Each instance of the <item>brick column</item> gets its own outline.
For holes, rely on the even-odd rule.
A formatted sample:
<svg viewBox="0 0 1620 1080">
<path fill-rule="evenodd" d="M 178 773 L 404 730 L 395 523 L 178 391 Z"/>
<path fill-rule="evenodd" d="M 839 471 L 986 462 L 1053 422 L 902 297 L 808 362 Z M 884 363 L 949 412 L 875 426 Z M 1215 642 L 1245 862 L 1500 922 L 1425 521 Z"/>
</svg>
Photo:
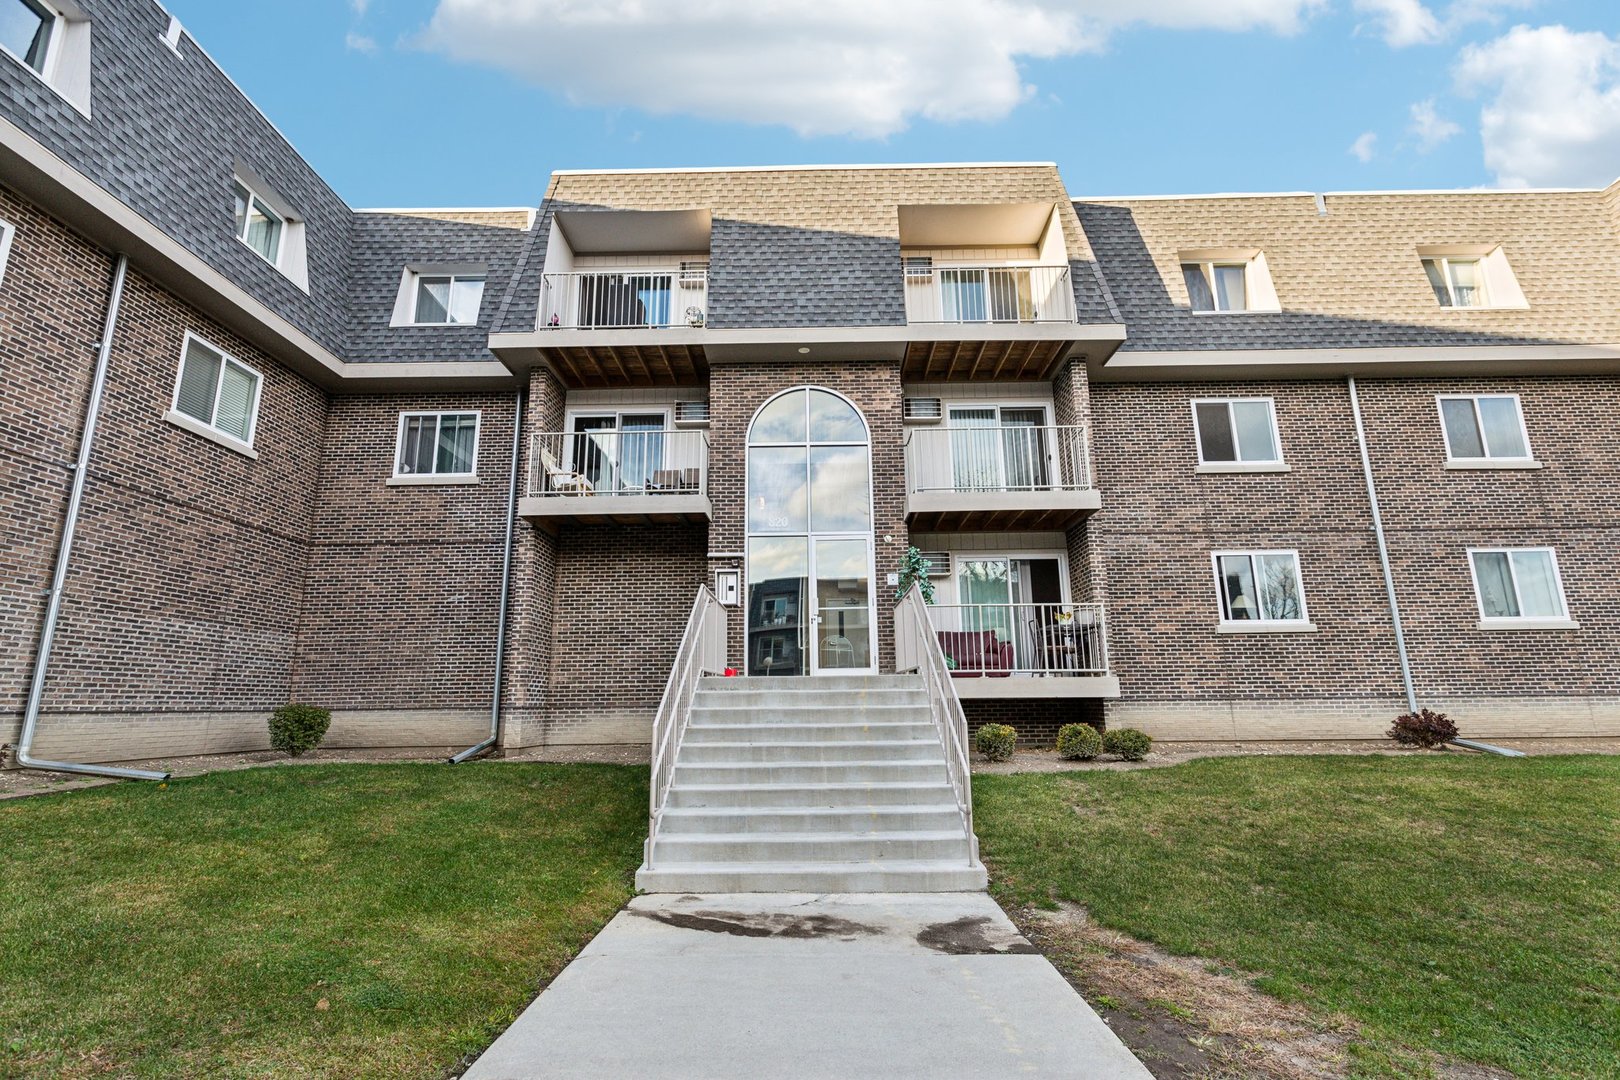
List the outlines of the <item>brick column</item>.
<svg viewBox="0 0 1620 1080">
<path fill-rule="evenodd" d="M 1095 516 L 1071 526 L 1066 533 L 1071 595 L 1076 602 L 1106 602 L 1107 584 L 1102 539 Z M 1086 428 L 1086 442 L 1093 485 L 1100 489 L 1099 460 L 1091 420 L 1091 398 L 1088 370 L 1084 359 L 1072 358 L 1063 364 L 1053 380 L 1055 421 L 1059 426 L 1082 425 Z"/>
</svg>

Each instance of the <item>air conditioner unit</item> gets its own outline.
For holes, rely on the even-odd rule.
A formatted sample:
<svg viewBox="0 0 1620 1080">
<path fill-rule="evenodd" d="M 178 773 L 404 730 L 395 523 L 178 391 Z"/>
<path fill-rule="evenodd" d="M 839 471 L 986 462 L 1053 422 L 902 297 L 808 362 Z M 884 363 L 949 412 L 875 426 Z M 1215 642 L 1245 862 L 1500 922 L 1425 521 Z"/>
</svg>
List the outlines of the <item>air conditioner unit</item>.
<svg viewBox="0 0 1620 1080">
<path fill-rule="evenodd" d="M 685 288 L 702 288 L 706 286 L 709 263 L 705 261 L 680 261 L 679 282 Z"/>
<path fill-rule="evenodd" d="M 947 552 L 933 551 L 935 552 L 920 552 L 920 557 L 928 563 L 927 576 L 931 578 L 947 578 L 951 576 L 951 555 Z"/>
<path fill-rule="evenodd" d="M 910 422 L 939 422 L 943 417 L 943 408 L 942 399 L 935 397 L 906 397 L 903 403 L 903 419 Z"/>
<path fill-rule="evenodd" d="M 908 256 L 903 258 L 904 275 L 907 279 L 918 280 L 928 280 L 932 278 L 933 272 L 932 256 Z"/>
<path fill-rule="evenodd" d="M 676 403 L 674 420 L 677 425 L 707 425 L 710 420 L 710 407 L 708 401 L 682 401 Z"/>
</svg>

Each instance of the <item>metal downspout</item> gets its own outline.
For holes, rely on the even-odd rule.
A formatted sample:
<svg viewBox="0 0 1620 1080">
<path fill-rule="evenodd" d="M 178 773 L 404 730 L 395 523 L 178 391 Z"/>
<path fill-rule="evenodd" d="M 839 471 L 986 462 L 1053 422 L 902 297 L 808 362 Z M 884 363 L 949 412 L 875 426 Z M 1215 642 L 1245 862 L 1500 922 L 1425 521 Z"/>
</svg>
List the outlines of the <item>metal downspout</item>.
<svg viewBox="0 0 1620 1080">
<path fill-rule="evenodd" d="M 51 590 L 16 755 L 19 767 L 127 779 L 166 780 L 169 773 L 111 766 L 63 762 L 35 758 L 31 752 L 42 705 L 45 682 L 88 473 L 88 469 L 108 371 L 114 331 L 120 309 L 128 267 L 127 256 L 118 254 L 114 274 L 78 456 L 73 469 L 73 482 L 57 556 Z"/>
<path fill-rule="evenodd" d="M 489 736 L 477 744 L 447 759 L 450 765 L 462 763 L 492 747 L 499 737 L 499 729 L 508 609 L 522 435 L 524 391 L 519 390 L 516 395 L 514 418 L 514 433 L 498 615 L 496 650 L 494 669 Z"/>
<path fill-rule="evenodd" d="M 1418 712 L 1418 702 L 1409 660 L 1376 488 L 1354 376 L 1348 376 L 1347 381 L 1361 459 L 1371 510 L 1375 535 L 1394 628 L 1395 638 L 1409 712 Z"/>
</svg>

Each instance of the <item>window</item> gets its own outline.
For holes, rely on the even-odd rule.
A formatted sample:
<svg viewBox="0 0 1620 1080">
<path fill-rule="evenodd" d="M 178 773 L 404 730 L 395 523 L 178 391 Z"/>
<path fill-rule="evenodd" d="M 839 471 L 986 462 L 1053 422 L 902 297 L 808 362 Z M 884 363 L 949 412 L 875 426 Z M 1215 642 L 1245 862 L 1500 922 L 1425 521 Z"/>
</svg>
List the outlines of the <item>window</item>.
<svg viewBox="0 0 1620 1080">
<path fill-rule="evenodd" d="M 1480 259 L 1438 257 L 1423 259 L 1423 265 L 1430 284 L 1441 307 L 1467 308 L 1488 306 Z"/>
<path fill-rule="evenodd" d="M 477 433 L 480 414 L 476 412 L 461 413 L 401 413 L 395 477 L 472 477 L 476 471 Z"/>
<path fill-rule="evenodd" d="M 1193 311 L 1202 312 L 1250 311 L 1247 282 L 1248 262 L 1199 261 L 1182 263 L 1182 269 Z"/>
<path fill-rule="evenodd" d="M 414 312 L 411 323 L 427 325 L 473 325 L 477 322 L 486 279 L 483 275 L 425 274 L 417 275 Z"/>
<path fill-rule="evenodd" d="M 1205 399 L 1192 402 L 1200 465 L 1279 465 L 1282 460 L 1276 426 L 1274 401 L 1268 398 L 1247 399 Z"/>
<path fill-rule="evenodd" d="M 7 222 L 0 219 L 0 283 L 3 283 L 15 231 L 14 226 Z"/>
<path fill-rule="evenodd" d="M 261 380 L 259 373 L 200 339 L 188 335 L 174 397 L 172 412 L 245 446 L 250 446 L 253 440 Z"/>
<path fill-rule="evenodd" d="M 1481 617 L 1486 625 L 1499 620 L 1567 620 L 1567 612 L 1555 552 L 1550 548 L 1523 548 L 1519 549 L 1470 549 L 1469 553 Z"/>
<path fill-rule="evenodd" d="M 235 224 L 237 238 L 273 265 L 279 265 L 285 219 L 267 204 L 263 198 L 250 190 L 240 179 L 234 182 L 235 204 Z"/>
<path fill-rule="evenodd" d="M 1442 395 L 1437 398 L 1450 461 L 1467 462 L 1498 461 L 1524 462 L 1531 459 L 1519 398 L 1515 395 L 1500 395 Z"/>
<path fill-rule="evenodd" d="M 1213 557 L 1220 601 L 1220 616 L 1223 624 L 1277 623 L 1304 626 L 1308 621 L 1296 553 L 1291 551 L 1260 551 L 1253 552 L 1216 553 Z"/>
<path fill-rule="evenodd" d="M 58 14 L 37 0 L 0 0 L 0 45 L 37 73 L 45 75 L 59 18 Z"/>
</svg>

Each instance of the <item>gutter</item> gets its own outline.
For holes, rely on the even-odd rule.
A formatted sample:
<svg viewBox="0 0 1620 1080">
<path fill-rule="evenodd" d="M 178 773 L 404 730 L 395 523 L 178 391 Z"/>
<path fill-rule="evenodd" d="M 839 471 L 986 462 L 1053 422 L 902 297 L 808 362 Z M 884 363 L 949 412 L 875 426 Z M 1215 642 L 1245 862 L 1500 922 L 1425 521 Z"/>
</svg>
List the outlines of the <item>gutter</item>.
<svg viewBox="0 0 1620 1080">
<path fill-rule="evenodd" d="M 487 738 L 449 758 L 448 765 L 462 763 L 488 750 L 497 742 L 500 731 L 500 715 L 512 561 L 520 460 L 522 444 L 524 391 L 519 390 L 515 396 L 514 430 L 499 605 L 490 719 L 490 732 Z"/>
<path fill-rule="evenodd" d="M 73 466 L 73 482 L 59 546 L 51 589 L 16 756 L 19 767 L 125 779 L 166 780 L 170 774 L 163 772 L 37 759 L 30 752 L 40 716 L 47 673 L 77 525 L 82 506 L 93 443 L 104 393 L 115 326 L 120 310 L 128 268 L 128 256 L 119 253 L 115 263 L 112 287 L 109 299 L 77 461 Z"/>
<path fill-rule="evenodd" d="M 1375 535 L 1392 619 L 1399 660 L 1409 712 L 1418 712 L 1418 702 L 1408 654 L 1376 488 L 1354 376 L 1348 376 L 1347 383 L 1371 511 Z"/>
</svg>

